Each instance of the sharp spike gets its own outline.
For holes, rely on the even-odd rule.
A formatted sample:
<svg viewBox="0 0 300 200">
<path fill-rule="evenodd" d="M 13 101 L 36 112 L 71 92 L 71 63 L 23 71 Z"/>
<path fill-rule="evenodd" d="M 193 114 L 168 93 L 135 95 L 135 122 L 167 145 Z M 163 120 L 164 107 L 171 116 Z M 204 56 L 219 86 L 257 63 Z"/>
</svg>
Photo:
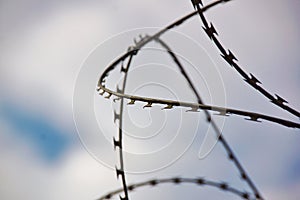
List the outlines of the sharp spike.
<svg viewBox="0 0 300 200">
<path fill-rule="evenodd" d="M 124 174 L 124 171 L 120 169 L 119 170 L 116 166 L 115 170 L 116 168 L 116 173 L 118 179 L 119 177 L 119 176 Z"/>
<path fill-rule="evenodd" d="M 251 73 L 250 72 L 251 80 L 254 81 L 256 83 L 260 83 L 261 85 L 261 82 Z"/>
<path fill-rule="evenodd" d="M 221 55 L 232 67 L 234 63 L 234 60 L 239 61 L 237 59 L 230 50 L 228 50 L 228 54 L 224 55 Z"/>
<path fill-rule="evenodd" d="M 262 121 L 258 120 L 258 116 L 252 116 L 254 115 L 248 117 L 251 117 L 249 118 L 245 118 L 245 120 L 253 121 L 257 122 L 261 122 Z"/>
<path fill-rule="evenodd" d="M 125 196 L 126 197 L 122 197 L 119 195 L 120 200 L 127 200 L 129 199 Z"/>
<path fill-rule="evenodd" d="M 116 87 L 116 92 L 119 93 L 123 93 L 123 89 L 120 89 L 118 85 Z"/>
<path fill-rule="evenodd" d="M 130 99 L 130 101 L 126 104 L 128 105 L 132 105 L 136 102 L 135 101 L 134 99 Z"/>
<path fill-rule="evenodd" d="M 109 74 L 109 72 L 106 72 L 104 75 L 104 77 L 107 77 Z"/>
<path fill-rule="evenodd" d="M 121 66 L 121 70 L 119 71 L 126 73 L 127 73 L 128 69 L 129 68 L 125 68 L 124 66 Z"/>
<path fill-rule="evenodd" d="M 207 28 L 203 27 L 202 27 L 206 33 L 209 37 L 211 39 L 212 39 L 214 34 L 218 35 L 218 34 L 212 23 L 210 23 L 210 27 Z"/>
<path fill-rule="evenodd" d="M 108 99 L 112 96 L 112 93 L 108 93 L 108 96 L 104 97 Z"/>
<path fill-rule="evenodd" d="M 143 108 L 152 107 L 152 102 L 148 102 L 144 107 L 143 105 Z"/>
<path fill-rule="evenodd" d="M 202 0 L 191 0 L 192 3 L 194 7 L 194 9 L 196 9 L 197 5 L 201 4 L 199 5 L 203 6 Z"/>
<path fill-rule="evenodd" d="M 262 84 L 261 83 L 251 72 L 250 74 L 250 78 L 246 79 L 243 79 L 251 85 L 257 85 L 258 83 Z"/>
<path fill-rule="evenodd" d="M 218 113 L 214 113 L 214 115 L 225 116 L 229 116 L 229 114 L 227 114 L 226 110 L 222 111 L 218 111 Z"/>
<path fill-rule="evenodd" d="M 277 103 L 283 104 L 284 103 L 288 103 L 286 100 L 279 96 L 280 95 L 275 94 Z"/>
<path fill-rule="evenodd" d="M 114 122 L 115 124 L 116 120 L 120 120 L 120 114 L 117 114 L 115 110 L 114 112 Z"/>
<path fill-rule="evenodd" d="M 120 97 L 116 97 L 118 98 L 114 98 L 113 101 L 114 102 L 115 102 L 121 99 Z"/>
<path fill-rule="evenodd" d="M 116 140 L 114 136 L 113 138 L 114 148 L 115 150 L 117 146 L 118 147 L 121 148 L 121 142 Z"/>
<path fill-rule="evenodd" d="M 198 107 L 191 107 L 191 110 L 186 110 L 186 112 L 199 112 L 198 108 L 199 109 Z"/>
<path fill-rule="evenodd" d="M 103 90 L 100 92 L 98 93 L 101 95 L 102 95 L 106 92 Z"/>
<path fill-rule="evenodd" d="M 165 107 L 161 109 L 163 110 L 168 109 L 172 109 L 173 107 L 173 105 L 171 104 L 169 104 Z"/>
</svg>

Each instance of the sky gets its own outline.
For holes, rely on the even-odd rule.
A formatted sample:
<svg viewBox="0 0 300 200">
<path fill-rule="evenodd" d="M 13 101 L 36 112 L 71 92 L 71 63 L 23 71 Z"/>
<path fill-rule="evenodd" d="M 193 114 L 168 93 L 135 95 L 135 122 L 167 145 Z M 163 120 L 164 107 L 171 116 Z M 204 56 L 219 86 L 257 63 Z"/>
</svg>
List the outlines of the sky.
<svg viewBox="0 0 300 200">
<path fill-rule="evenodd" d="M 117 124 L 113 120 L 113 109 L 117 109 L 119 105 L 96 94 L 97 80 L 108 64 L 127 50 L 141 34 L 151 34 L 194 10 L 190 1 L 152 0 L 139 1 L 135 0 L 115 1 L 93 0 L 60 1 L 28 0 L 1 0 L 0 5 L 0 158 L 0 199 L 16 200 L 95 199 L 108 192 L 121 187 L 121 181 L 117 180 L 114 168 L 118 163 L 117 154 L 113 149 L 112 138 L 117 135 Z M 125 167 L 128 172 L 128 183 L 135 183 L 154 178 L 180 177 L 203 177 L 217 181 L 225 181 L 243 191 L 249 189 L 240 179 L 237 171 L 227 158 L 223 148 L 218 144 L 214 146 L 213 133 L 206 122 L 203 113 L 190 113 L 180 108 L 162 112 L 160 105 L 149 109 L 141 109 L 143 105 L 138 103 L 125 109 L 124 130 Z M 300 59 L 298 55 L 300 40 L 300 2 L 293 0 L 282 1 L 276 0 L 236 0 L 217 6 L 206 13 L 207 19 L 212 22 L 217 30 L 220 41 L 237 56 L 239 64 L 249 73 L 253 73 L 267 90 L 285 98 L 291 107 L 299 110 Z M 260 123 L 251 122 L 235 116 L 226 117 L 214 116 L 225 137 L 265 198 L 274 200 L 285 199 L 295 200 L 300 198 L 300 162 L 299 153 L 300 131 L 264 121 Z M 162 36 L 179 57 L 206 103 L 262 113 L 298 122 L 298 118 L 277 107 L 243 81 L 236 71 L 226 64 L 213 44 L 203 32 L 200 17 L 196 16 Z M 182 76 L 163 49 L 157 43 L 151 43 L 136 56 L 128 80 L 127 93 L 195 102 L 196 100 Z M 142 188 L 129 194 L 132 199 L 183 199 L 188 195 L 190 199 L 205 198 L 239 199 L 229 194 L 213 189 L 187 185 L 179 186 L 166 185 L 155 188 Z M 117 69 L 110 74 L 106 84 L 114 89 L 122 77 Z M 206 4 L 212 1 L 202 1 Z"/>
</svg>

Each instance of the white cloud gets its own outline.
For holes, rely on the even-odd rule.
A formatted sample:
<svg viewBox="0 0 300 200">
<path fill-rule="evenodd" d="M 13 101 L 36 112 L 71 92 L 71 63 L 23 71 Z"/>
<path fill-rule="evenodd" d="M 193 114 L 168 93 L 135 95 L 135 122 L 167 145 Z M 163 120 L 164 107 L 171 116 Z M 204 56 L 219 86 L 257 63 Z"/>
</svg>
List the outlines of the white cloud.
<svg viewBox="0 0 300 200">
<path fill-rule="evenodd" d="M 116 33 L 133 28 L 155 26 L 163 26 L 185 14 L 193 10 L 190 1 L 132 1 L 109 3 L 102 1 L 78 2 L 74 4 L 68 2 L 52 4 L 51 9 L 41 12 L 38 2 L 32 1 L 30 5 L 24 7 L 28 2 L 18 2 L 19 6 L 8 4 L 2 8 L 1 23 L 5 24 L 5 34 L 1 35 L 1 88 L 2 94 L 24 106 L 29 106 L 45 115 L 52 121 L 64 127 L 74 128 L 72 116 L 72 99 L 74 83 L 81 64 L 92 49 L 99 43 Z M 224 44 L 235 53 L 246 70 L 257 75 L 265 87 L 271 91 L 281 94 L 295 107 L 299 109 L 299 95 L 298 91 L 299 79 L 299 37 L 300 29 L 297 23 L 300 13 L 291 13 L 290 8 L 296 3 L 292 1 L 234 1 L 209 11 L 208 18 L 213 21 Z M 114 171 L 102 167 L 85 152 L 81 149 L 68 154 L 63 162 L 54 168 L 43 166 L 33 158 L 28 159 L 20 157 L 20 150 L 26 156 L 26 147 L 20 146 L 8 151 L 9 145 L 1 148 L 1 157 L 8 161 L 0 167 L 1 183 L 5 183 L 7 189 L 0 192 L 3 199 L 92 199 L 112 189 L 120 187 L 120 182 L 116 180 Z M 290 140 L 299 141 L 298 130 L 291 131 L 268 123 L 255 128 L 252 123 L 230 117 L 226 122 L 233 126 L 227 127 L 226 132 L 233 144 L 238 155 L 262 188 L 266 188 L 264 192 L 268 197 L 283 199 L 299 196 L 299 184 L 295 183 L 293 187 L 282 188 L 279 173 L 283 173 L 290 160 L 279 156 L 289 155 L 298 150 L 297 143 L 289 144 L 288 139 L 281 135 L 289 134 Z M 267 100 L 242 82 L 241 78 L 220 58 L 217 51 L 203 33 L 200 27 L 199 16 L 175 30 L 185 33 L 201 43 L 216 62 L 223 76 L 226 87 L 229 105 L 249 110 L 254 109 L 290 118 L 285 112 L 268 104 Z M 21 145 L 12 138 L 1 135 L 2 140 L 14 146 Z M 152 177 L 156 174 L 137 176 L 132 180 L 142 180 L 146 177 Z M 255 161 L 263 152 L 269 157 L 259 160 L 260 166 Z M 164 171 L 165 175 L 172 174 L 178 169 L 171 168 Z M 275 177 L 271 188 L 266 174 Z M 184 168 L 190 169 L 189 164 L 181 163 Z M 9 133 L 11 129 L 0 127 Z M 213 166 L 208 173 L 217 169 Z M 271 157 L 274 152 L 278 157 Z M 269 166 L 268 170 L 262 167 Z M 103 69 L 99 66 L 99 72 Z M 217 161 L 212 163 L 218 165 Z"/>
</svg>

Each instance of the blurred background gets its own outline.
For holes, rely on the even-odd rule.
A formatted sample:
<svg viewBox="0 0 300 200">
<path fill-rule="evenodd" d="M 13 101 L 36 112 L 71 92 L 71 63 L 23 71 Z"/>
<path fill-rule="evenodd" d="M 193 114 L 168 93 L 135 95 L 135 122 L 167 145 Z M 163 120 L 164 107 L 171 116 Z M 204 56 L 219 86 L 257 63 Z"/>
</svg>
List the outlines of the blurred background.
<svg viewBox="0 0 300 200">
<path fill-rule="evenodd" d="M 1 44 L 0 75 L 0 199 L 15 200 L 94 199 L 114 189 L 121 187 L 121 182 L 117 180 L 114 169 L 98 161 L 78 134 L 73 117 L 73 97 L 78 78 L 82 69 L 92 52 L 106 42 L 122 32 L 142 28 L 145 35 L 145 27 L 153 27 L 148 34 L 152 33 L 194 10 L 190 1 L 152 0 L 139 1 L 135 0 L 117 1 L 93 0 L 60 1 L 28 0 L 0 0 L 0 40 Z M 285 98 L 291 107 L 300 110 L 300 95 L 299 91 L 300 79 L 300 45 L 300 2 L 293 0 L 250 0 L 236 0 L 225 4 L 221 4 L 206 13 L 207 18 L 214 23 L 222 43 L 234 53 L 245 71 L 253 73 L 262 83 L 266 89 Z M 300 159 L 299 154 L 300 130 L 283 127 L 269 122 L 258 123 L 250 122 L 238 117 L 228 117 L 224 124 L 223 133 L 246 169 L 266 199 L 288 199 L 295 200 L 300 198 Z M 204 33 L 197 15 L 175 30 L 178 35 L 183 35 L 201 46 L 203 50 L 198 53 L 210 58 L 219 73 L 216 77 L 216 84 L 222 83 L 216 94 L 224 93 L 226 97 L 220 102 L 229 107 L 258 112 L 276 116 L 295 121 L 300 120 L 285 111 L 272 105 L 267 99 L 248 86 L 234 70 L 223 61 L 217 50 Z M 205 136 L 201 130 L 193 127 L 196 133 L 188 149 L 171 165 L 155 172 L 132 174 L 128 174 L 128 182 L 132 183 L 153 178 L 177 176 L 188 177 L 204 177 L 218 181 L 224 181 L 242 190 L 249 190 L 240 179 L 237 171 L 227 159 L 222 147 L 218 144 L 204 159 L 199 159 L 199 147 Z M 190 198 L 239 199 L 235 196 L 210 188 L 206 189 L 193 186 L 172 187 L 170 185 L 157 188 L 140 190 L 129 195 L 135 199 L 177 199 Z M 94 106 L 104 110 L 96 113 L 100 124 L 111 124 L 103 129 L 113 126 L 112 103 L 98 96 L 93 97 Z M 190 55 L 198 56 L 197 52 L 187 47 L 171 34 L 161 37 L 184 56 Z M 133 38 L 126 43 L 120 43 L 120 47 L 112 46 L 108 49 L 116 54 L 111 56 L 116 58 L 133 43 Z M 135 77 L 139 76 L 150 82 L 151 76 L 137 70 Z M 106 66 L 99 63 L 96 77 L 100 76 Z M 85 105 L 81 105 L 80 114 L 85 115 Z M 207 126 L 202 115 L 200 127 Z M 206 92 L 204 102 L 212 102 Z M 130 160 L 131 165 L 140 165 L 139 161 Z M 152 115 L 159 116 L 161 112 L 156 110 Z M 113 135 L 102 133 L 106 135 L 111 142 Z M 104 58 L 106 65 L 113 61 Z M 204 64 L 199 61 L 196 66 Z M 134 109 L 131 114 L 139 112 Z M 97 84 L 95 80 L 93 92 Z M 202 1 L 206 4 L 212 1 Z M 114 153 L 112 145 L 110 152 Z M 201 72 L 200 66 L 197 70 Z"/>
</svg>

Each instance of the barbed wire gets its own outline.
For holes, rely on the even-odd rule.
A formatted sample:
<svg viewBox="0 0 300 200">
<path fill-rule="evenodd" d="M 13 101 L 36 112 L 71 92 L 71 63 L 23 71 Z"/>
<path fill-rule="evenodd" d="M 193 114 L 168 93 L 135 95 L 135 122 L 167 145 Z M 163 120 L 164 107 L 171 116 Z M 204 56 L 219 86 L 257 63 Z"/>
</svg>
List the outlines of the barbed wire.
<svg viewBox="0 0 300 200">
<path fill-rule="evenodd" d="M 174 177 L 172 178 L 158 179 L 154 179 L 129 185 L 128 188 L 129 191 L 133 191 L 137 189 L 142 187 L 149 186 L 154 187 L 163 184 L 172 183 L 176 185 L 183 183 L 189 183 L 194 184 L 200 186 L 208 186 L 213 187 L 222 191 L 223 192 L 228 192 L 238 196 L 244 199 L 251 200 L 256 199 L 248 192 L 242 191 L 233 187 L 231 187 L 228 183 L 224 182 L 220 182 L 208 180 L 204 178 L 188 178 Z M 123 192 L 123 188 L 121 188 L 108 193 L 97 199 L 97 200 L 101 200 L 110 199 L 116 195 L 121 194 L 119 193 Z"/>
<path fill-rule="evenodd" d="M 120 90 L 117 85 L 117 90 L 116 94 L 119 94 L 120 96 L 117 96 L 117 99 L 121 99 L 119 115 L 114 111 L 114 121 L 119 120 L 119 137 L 117 141 L 114 137 L 113 139 L 114 149 L 119 148 L 119 156 L 120 168 L 116 168 L 117 178 L 121 176 L 123 188 L 124 197 L 119 196 L 121 200 L 129 200 L 128 191 L 126 180 L 124 167 L 123 150 L 123 142 L 122 138 L 123 134 L 122 135 L 123 113 L 124 99 L 121 95 L 124 95 L 127 77 L 127 73 L 129 69 L 133 56 L 137 54 L 137 53 L 142 47 L 155 38 L 157 38 L 168 30 L 174 27 L 179 25 L 186 20 L 193 16 L 197 14 L 197 12 L 193 12 L 193 13 L 185 17 L 178 20 L 174 23 L 170 25 L 163 29 L 153 36 L 145 39 L 141 38 L 141 40 L 133 46 L 129 47 L 127 52 L 120 58 L 116 60 L 113 64 L 109 66 L 101 76 L 98 82 L 98 86 L 97 91 L 101 89 L 104 90 L 99 94 L 104 94 L 105 90 L 109 95 L 105 98 L 110 98 L 113 93 L 108 90 L 104 85 L 105 79 L 108 75 L 110 71 L 114 69 L 121 61 L 121 70 L 124 74 L 122 90 Z M 215 3 L 209 5 L 202 9 L 206 10 L 220 3 L 215 4 Z M 124 68 L 123 63 L 128 56 L 129 60 L 126 68 Z"/>
<path fill-rule="evenodd" d="M 224 136 L 220 135 L 223 133 L 221 131 L 216 124 L 210 113 L 206 110 L 204 110 L 207 122 L 211 124 L 215 132 L 219 142 L 223 145 L 227 154 L 228 158 L 233 161 L 233 162 L 237 168 L 241 176 L 242 180 L 244 180 L 249 186 L 252 190 L 256 197 L 259 199 L 261 198 L 261 195 L 254 183 L 246 172 L 246 171 L 239 160 L 235 155 L 233 151 L 228 144 Z M 204 104 L 204 103 L 196 89 L 196 88 L 189 77 L 184 68 L 177 57 L 175 53 L 173 53 L 170 47 L 164 42 L 160 39 L 156 39 L 167 51 L 173 59 L 176 64 L 180 70 L 182 75 L 184 76 L 193 92 L 196 97 L 199 104 Z"/>
<path fill-rule="evenodd" d="M 210 39 L 212 39 L 222 54 L 223 58 L 238 71 L 240 75 L 244 77 L 245 81 L 264 95 L 271 100 L 272 103 L 299 117 L 299 112 L 286 105 L 287 101 L 277 95 L 273 96 L 259 85 L 260 81 L 252 74 L 249 76 L 240 68 L 234 60 L 236 59 L 229 49 L 227 53 L 215 36 L 217 33 L 212 23 L 209 26 L 203 13 L 209 9 L 221 3 L 225 3 L 232 0 L 218 0 L 203 7 L 202 0 L 192 0 L 193 5 L 196 10 L 178 20 L 151 36 L 147 35 L 143 37 L 141 35 L 139 41 L 135 40 L 135 44 L 129 47 L 127 52 L 125 53 L 108 66 L 99 78 L 97 90 L 100 95 L 108 94 L 104 97 L 108 99 L 114 96 L 114 101 L 120 100 L 120 105 L 119 114 L 114 110 L 114 121 L 119 120 L 119 131 L 118 138 L 113 138 L 114 149 L 119 148 L 119 160 L 120 168 L 116 167 L 117 177 L 122 179 L 122 189 L 117 190 L 107 194 L 99 199 L 106 199 L 123 192 L 124 196 L 120 196 L 120 200 L 129 200 L 129 191 L 142 186 L 151 185 L 157 185 L 163 183 L 196 183 L 202 185 L 207 185 L 231 192 L 245 199 L 263 199 L 261 194 L 243 167 L 219 129 L 212 117 L 209 111 L 213 111 L 222 116 L 228 116 L 232 114 L 247 117 L 247 120 L 258 122 L 264 120 L 282 125 L 283 126 L 294 128 L 300 128 L 300 124 L 298 123 L 276 117 L 252 112 L 229 108 L 208 105 L 204 104 L 194 85 L 176 55 L 171 49 L 160 37 L 169 30 L 181 24 L 188 19 L 198 14 L 204 25 L 203 29 Z M 242 192 L 229 186 L 228 184 L 215 182 L 202 179 L 179 178 L 159 179 L 134 184 L 127 186 L 125 169 L 124 165 L 122 132 L 123 122 L 124 99 L 128 100 L 127 105 L 132 105 L 136 102 L 142 102 L 146 103 L 142 108 L 151 108 L 154 104 L 164 106 L 163 109 L 171 109 L 175 107 L 191 108 L 190 112 L 198 112 L 199 109 L 204 111 L 206 117 L 206 121 L 211 124 L 219 141 L 226 151 L 229 160 L 233 162 L 240 174 L 242 180 L 246 182 L 252 191 L 252 193 Z M 157 41 L 170 55 L 189 85 L 197 99 L 197 103 L 186 102 L 145 97 L 126 94 L 125 91 L 128 73 L 133 57 L 138 54 L 139 50 L 152 41 Z M 124 77 L 121 90 L 117 84 L 116 91 L 107 88 L 104 84 L 110 72 L 116 68 L 121 62 L 121 67 L 120 71 Z M 126 67 L 124 67 L 124 62 L 128 59 Z"/>
<path fill-rule="evenodd" d="M 218 34 L 212 22 L 208 23 L 203 11 L 201 10 L 204 8 L 201 0 L 192 0 L 192 3 L 194 7 L 197 11 L 199 15 L 204 27 L 202 27 L 209 38 L 209 39 L 213 41 L 216 47 L 217 47 L 225 61 L 237 71 L 244 80 L 246 82 L 251 86 L 258 91 L 267 98 L 275 105 L 300 118 L 300 112 L 292 108 L 287 105 L 284 104 L 289 102 L 277 94 L 274 96 L 260 85 L 258 85 L 262 83 L 251 73 L 250 72 L 250 77 L 237 63 L 238 59 L 236 57 L 232 52 L 231 50 L 226 51 L 217 37 Z M 226 2 L 233 1 L 231 0 L 227 0 Z"/>
<path fill-rule="evenodd" d="M 123 151 L 123 142 L 122 138 L 123 134 L 123 128 L 122 130 L 123 124 L 123 112 L 124 108 L 123 103 L 124 105 L 124 98 L 121 98 L 119 113 L 118 115 L 115 111 L 114 114 L 114 121 L 119 120 L 119 132 L 118 139 L 114 138 L 113 139 L 114 146 L 115 150 L 118 146 L 119 150 L 119 154 L 120 168 L 116 168 L 117 177 L 118 179 L 120 175 L 121 176 L 123 188 L 124 193 L 125 197 L 121 197 L 120 196 L 121 200 L 128 200 L 128 191 L 126 181 L 124 166 Z M 119 94 L 124 94 L 126 86 L 128 71 L 127 69 L 129 69 L 133 56 L 134 55 L 130 55 L 130 56 L 125 69 L 122 64 L 121 71 L 125 72 L 123 81 L 122 88 L 117 87 L 117 92 L 121 93 Z"/>
<path fill-rule="evenodd" d="M 161 99 L 144 97 L 126 94 L 119 93 L 111 90 L 105 87 L 105 85 L 100 85 L 102 86 L 99 88 L 100 94 L 108 93 L 105 98 L 109 99 L 113 95 L 119 98 L 124 98 L 128 100 L 128 105 L 132 105 L 136 102 L 143 102 L 147 103 L 142 108 L 148 108 L 153 106 L 153 104 L 161 105 L 166 106 L 162 109 L 171 109 L 174 107 L 184 107 L 192 109 L 187 111 L 193 112 L 199 112 L 198 108 L 199 109 L 218 112 L 217 115 L 224 116 L 228 116 L 231 114 L 236 114 L 234 115 L 249 117 L 247 120 L 258 122 L 262 122 L 258 119 L 262 119 L 267 121 L 276 123 L 287 127 L 300 129 L 300 124 L 296 122 L 291 121 L 280 118 L 249 111 L 245 111 L 237 109 L 207 105 L 203 104 L 187 102 Z"/>
</svg>

